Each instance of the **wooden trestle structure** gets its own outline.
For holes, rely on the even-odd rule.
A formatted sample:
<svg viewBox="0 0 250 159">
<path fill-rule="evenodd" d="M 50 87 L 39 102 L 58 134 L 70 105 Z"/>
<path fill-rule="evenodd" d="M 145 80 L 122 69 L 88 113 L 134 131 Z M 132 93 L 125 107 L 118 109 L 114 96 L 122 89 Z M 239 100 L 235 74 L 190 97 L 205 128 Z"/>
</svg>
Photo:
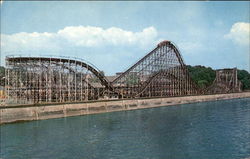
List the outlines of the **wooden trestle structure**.
<svg viewBox="0 0 250 159">
<path fill-rule="evenodd" d="M 242 85 L 241 81 L 238 80 L 237 75 L 237 68 L 232 68 L 234 69 L 222 69 L 216 70 L 216 77 L 212 85 L 207 88 L 205 92 L 208 94 L 229 93 L 238 92 L 239 92 L 243 91 L 241 89 Z"/>
<path fill-rule="evenodd" d="M 199 93 L 198 89 L 192 81 L 189 76 L 188 71 L 186 67 L 179 51 L 170 41 L 164 41 L 159 43 L 157 47 L 152 51 L 145 56 L 135 64 L 122 74 L 113 81 L 112 84 L 117 92 L 124 98 L 147 97 L 152 97 L 175 96 L 193 95 Z"/>
<path fill-rule="evenodd" d="M 201 94 L 202 92 L 193 82 L 190 77 L 186 66 L 177 47 L 171 41 L 163 41 L 157 45 L 157 47 L 150 52 L 126 71 L 112 81 L 108 81 L 106 77 L 93 65 L 81 59 L 46 57 L 22 57 L 12 56 L 6 57 L 6 77 L 5 88 L 8 99 L 17 104 L 20 103 L 49 103 L 54 102 L 58 103 L 67 102 L 79 102 L 89 100 L 97 100 L 115 98 L 131 98 L 154 97 L 159 97 L 180 96 Z"/>
</svg>

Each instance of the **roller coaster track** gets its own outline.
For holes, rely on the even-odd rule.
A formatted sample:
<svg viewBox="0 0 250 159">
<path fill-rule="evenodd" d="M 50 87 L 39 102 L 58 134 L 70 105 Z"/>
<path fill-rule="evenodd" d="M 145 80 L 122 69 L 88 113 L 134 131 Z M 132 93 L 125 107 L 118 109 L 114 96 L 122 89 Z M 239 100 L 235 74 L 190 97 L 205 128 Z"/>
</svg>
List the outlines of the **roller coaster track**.
<svg viewBox="0 0 250 159">
<path fill-rule="evenodd" d="M 178 84 L 175 85 L 179 92 L 175 95 L 183 94 L 183 92 L 188 94 L 194 94 L 200 92 L 200 91 L 196 85 L 191 79 L 188 73 L 186 66 L 180 53 L 176 46 L 172 42 L 168 41 L 163 41 L 157 45 L 157 47 L 147 54 L 142 58 L 123 73 L 114 80 L 112 82 L 113 86 L 119 86 L 124 89 L 127 87 L 125 92 L 129 93 L 127 95 L 123 94 L 124 97 L 128 96 L 129 97 L 137 97 L 145 91 L 152 81 L 156 78 L 167 78 L 175 78 L 175 82 L 179 82 L 179 85 L 183 84 L 183 80 L 187 83 L 182 86 L 185 88 L 179 88 Z M 131 77 L 139 80 L 143 79 L 144 82 L 137 84 L 129 84 L 125 85 Z M 167 76 L 158 76 L 163 73 L 169 72 Z M 155 89 L 159 89 L 156 86 Z M 187 93 L 188 92 L 193 92 L 191 93 Z M 121 91 L 121 93 L 125 91 Z"/>
<path fill-rule="evenodd" d="M 144 83 L 140 88 L 140 89 L 136 95 L 135 96 L 137 97 L 146 90 L 146 89 L 157 76 L 163 72 L 162 70 L 158 72 L 157 72 L 154 74 L 145 82 Z"/>
<path fill-rule="evenodd" d="M 237 78 L 237 68 L 232 68 L 234 69 L 222 69 L 216 70 L 216 77 L 211 86 L 210 86 L 203 91 L 208 94 L 225 93 L 240 92 L 241 90 L 241 83 Z"/>
<path fill-rule="evenodd" d="M 126 98 L 132 98 L 162 96 L 175 96 L 194 95 L 200 93 L 197 87 L 191 79 L 188 73 L 186 66 L 178 48 L 170 41 L 163 41 L 155 48 L 138 61 L 123 73 L 110 83 L 101 71 L 92 64 L 82 59 L 74 59 L 67 57 L 33 57 L 11 56 L 6 57 L 6 88 L 7 96 L 16 99 L 26 100 L 34 103 L 53 102 L 64 102 L 81 101 L 99 99 L 106 99 L 115 97 Z"/>
<path fill-rule="evenodd" d="M 137 97 L 144 92 L 154 79 L 156 79 L 159 75 L 164 74 L 168 75 L 165 77 L 173 78 L 177 78 L 175 76 L 170 74 L 170 73 L 166 71 L 160 70 L 161 71 L 157 72 L 154 74 L 146 81 L 144 83 L 140 88 L 140 89 L 135 96 Z"/>
<path fill-rule="evenodd" d="M 164 41 L 160 43 L 157 46 L 157 47 L 147 54 L 137 62 L 128 69 L 122 74 L 112 81 L 112 84 L 116 83 L 116 82 L 127 74 L 132 70 L 137 67 L 141 63 L 154 54 L 156 50 L 157 50 L 161 47 L 165 45 L 167 45 L 172 49 L 173 49 L 176 55 L 181 66 L 181 67 L 185 67 L 185 65 L 180 53 L 178 49 L 169 41 Z"/>
<path fill-rule="evenodd" d="M 56 65 L 60 65 L 58 63 L 62 62 L 63 63 L 69 63 L 77 65 L 85 68 L 90 71 L 100 80 L 101 84 L 105 86 L 107 89 L 112 90 L 113 90 L 113 88 L 110 83 L 102 73 L 98 70 L 92 64 L 88 64 L 88 63 L 72 59 L 57 58 L 39 57 L 9 57 L 6 59 L 10 62 L 19 62 L 23 63 L 32 61 L 33 62 L 52 62 L 56 64 Z M 72 71 L 75 72 L 70 68 L 65 66 L 61 66 L 67 69 L 72 72 Z"/>
</svg>

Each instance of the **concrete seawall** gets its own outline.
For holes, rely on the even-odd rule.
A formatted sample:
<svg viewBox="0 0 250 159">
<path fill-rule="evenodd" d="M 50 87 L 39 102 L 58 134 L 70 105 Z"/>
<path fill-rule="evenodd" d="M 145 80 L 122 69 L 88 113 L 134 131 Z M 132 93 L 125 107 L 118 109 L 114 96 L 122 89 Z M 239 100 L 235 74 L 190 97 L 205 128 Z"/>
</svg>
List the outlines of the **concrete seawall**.
<svg viewBox="0 0 250 159">
<path fill-rule="evenodd" d="M 149 99 L 138 99 L 122 100 L 104 101 L 100 101 L 85 103 L 60 104 L 54 105 L 49 105 L 27 106 L 17 106 L 13 107 L 9 106 L 9 107 L 4 106 L 0 107 L 0 124 L 22 121 L 40 120 L 54 118 L 58 118 L 72 116 L 84 115 L 109 112 L 130 110 L 148 108 L 164 106 L 174 105 L 199 102 L 221 100 L 239 98 L 250 98 L 250 92 L 244 92 L 242 93 L 221 94 L 213 95 L 190 96 L 180 97 L 157 98 Z"/>
</svg>

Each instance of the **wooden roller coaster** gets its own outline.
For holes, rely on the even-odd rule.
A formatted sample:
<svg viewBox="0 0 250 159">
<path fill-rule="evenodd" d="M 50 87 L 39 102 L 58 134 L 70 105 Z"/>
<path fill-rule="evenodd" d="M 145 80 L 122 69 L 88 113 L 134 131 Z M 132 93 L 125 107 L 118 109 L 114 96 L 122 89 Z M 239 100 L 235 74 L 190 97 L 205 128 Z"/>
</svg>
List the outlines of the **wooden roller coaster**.
<svg viewBox="0 0 250 159">
<path fill-rule="evenodd" d="M 200 90 L 190 77 L 183 59 L 177 47 L 171 41 L 163 41 L 157 45 L 157 47 L 147 54 L 130 68 L 121 74 L 112 81 L 110 81 L 93 65 L 81 59 L 58 57 L 30 57 L 10 56 L 6 57 L 6 68 L 5 89 L 8 99 L 15 103 L 49 103 L 54 102 L 58 103 L 65 102 L 79 102 L 89 100 L 97 100 L 115 98 L 131 98 L 154 97 L 184 96 L 189 95 L 207 94 L 236 92 L 240 90 L 240 83 L 237 79 L 237 70 L 233 69 L 230 74 L 230 70 L 226 71 L 218 70 L 216 79 L 212 86 L 205 90 Z"/>
</svg>

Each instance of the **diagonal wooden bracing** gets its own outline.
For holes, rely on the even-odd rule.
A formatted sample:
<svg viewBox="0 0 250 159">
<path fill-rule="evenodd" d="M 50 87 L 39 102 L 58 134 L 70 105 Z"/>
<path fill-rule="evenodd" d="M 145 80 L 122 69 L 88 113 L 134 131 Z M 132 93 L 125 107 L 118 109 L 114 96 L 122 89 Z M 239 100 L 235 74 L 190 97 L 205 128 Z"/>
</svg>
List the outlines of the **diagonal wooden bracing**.
<svg viewBox="0 0 250 159">
<path fill-rule="evenodd" d="M 145 97 L 168 96 L 181 96 L 186 95 L 197 94 L 198 90 L 195 84 L 191 80 L 188 74 L 187 69 L 181 56 L 177 48 L 169 41 L 163 41 L 153 50 L 136 63 L 130 68 L 114 80 L 112 83 L 116 91 L 124 98 Z"/>
<path fill-rule="evenodd" d="M 227 93 L 239 92 L 243 91 L 241 89 L 241 81 L 238 80 L 237 73 L 237 68 L 232 68 L 234 69 L 222 69 L 216 70 L 216 77 L 212 85 L 205 89 L 204 93 L 209 94 Z"/>
<path fill-rule="evenodd" d="M 6 92 L 9 99 L 13 100 L 17 103 L 24 101 L 31 103 L 70 102 L 105 99 L 117 97 L 122 98 L 160 97 L 176 96 L 193 95 L 199 93 L 197 88 L 190 78 L 183 60 L 179 51 L 170 41 L 163 41 L 154 49 L 113 81 L 109 82 L 101 72 L 91 64 L 75 59 L 48 57 L 6 57 Z"/>
<path fill-rule="evenodd" d="M 57 58 L 37 57 L 7 57 L 6 60 L 7 69 L 6 74 L 6 89 L 8 96 L 16 101 L 16 103 L 20 103 L 20 101 L 25 101 L 31 103 L 58 102 L 85 101 L 84 100 L 98 99 L 99 93 L 103 91 L 102 89 L 113 90 L 110 84 L 102 73 L 92 65 L 85 62 L 74 59 Z M 93 79 L 98 81 L 101 88 L 95 88 L 92 84 Z"/>
</svg>

